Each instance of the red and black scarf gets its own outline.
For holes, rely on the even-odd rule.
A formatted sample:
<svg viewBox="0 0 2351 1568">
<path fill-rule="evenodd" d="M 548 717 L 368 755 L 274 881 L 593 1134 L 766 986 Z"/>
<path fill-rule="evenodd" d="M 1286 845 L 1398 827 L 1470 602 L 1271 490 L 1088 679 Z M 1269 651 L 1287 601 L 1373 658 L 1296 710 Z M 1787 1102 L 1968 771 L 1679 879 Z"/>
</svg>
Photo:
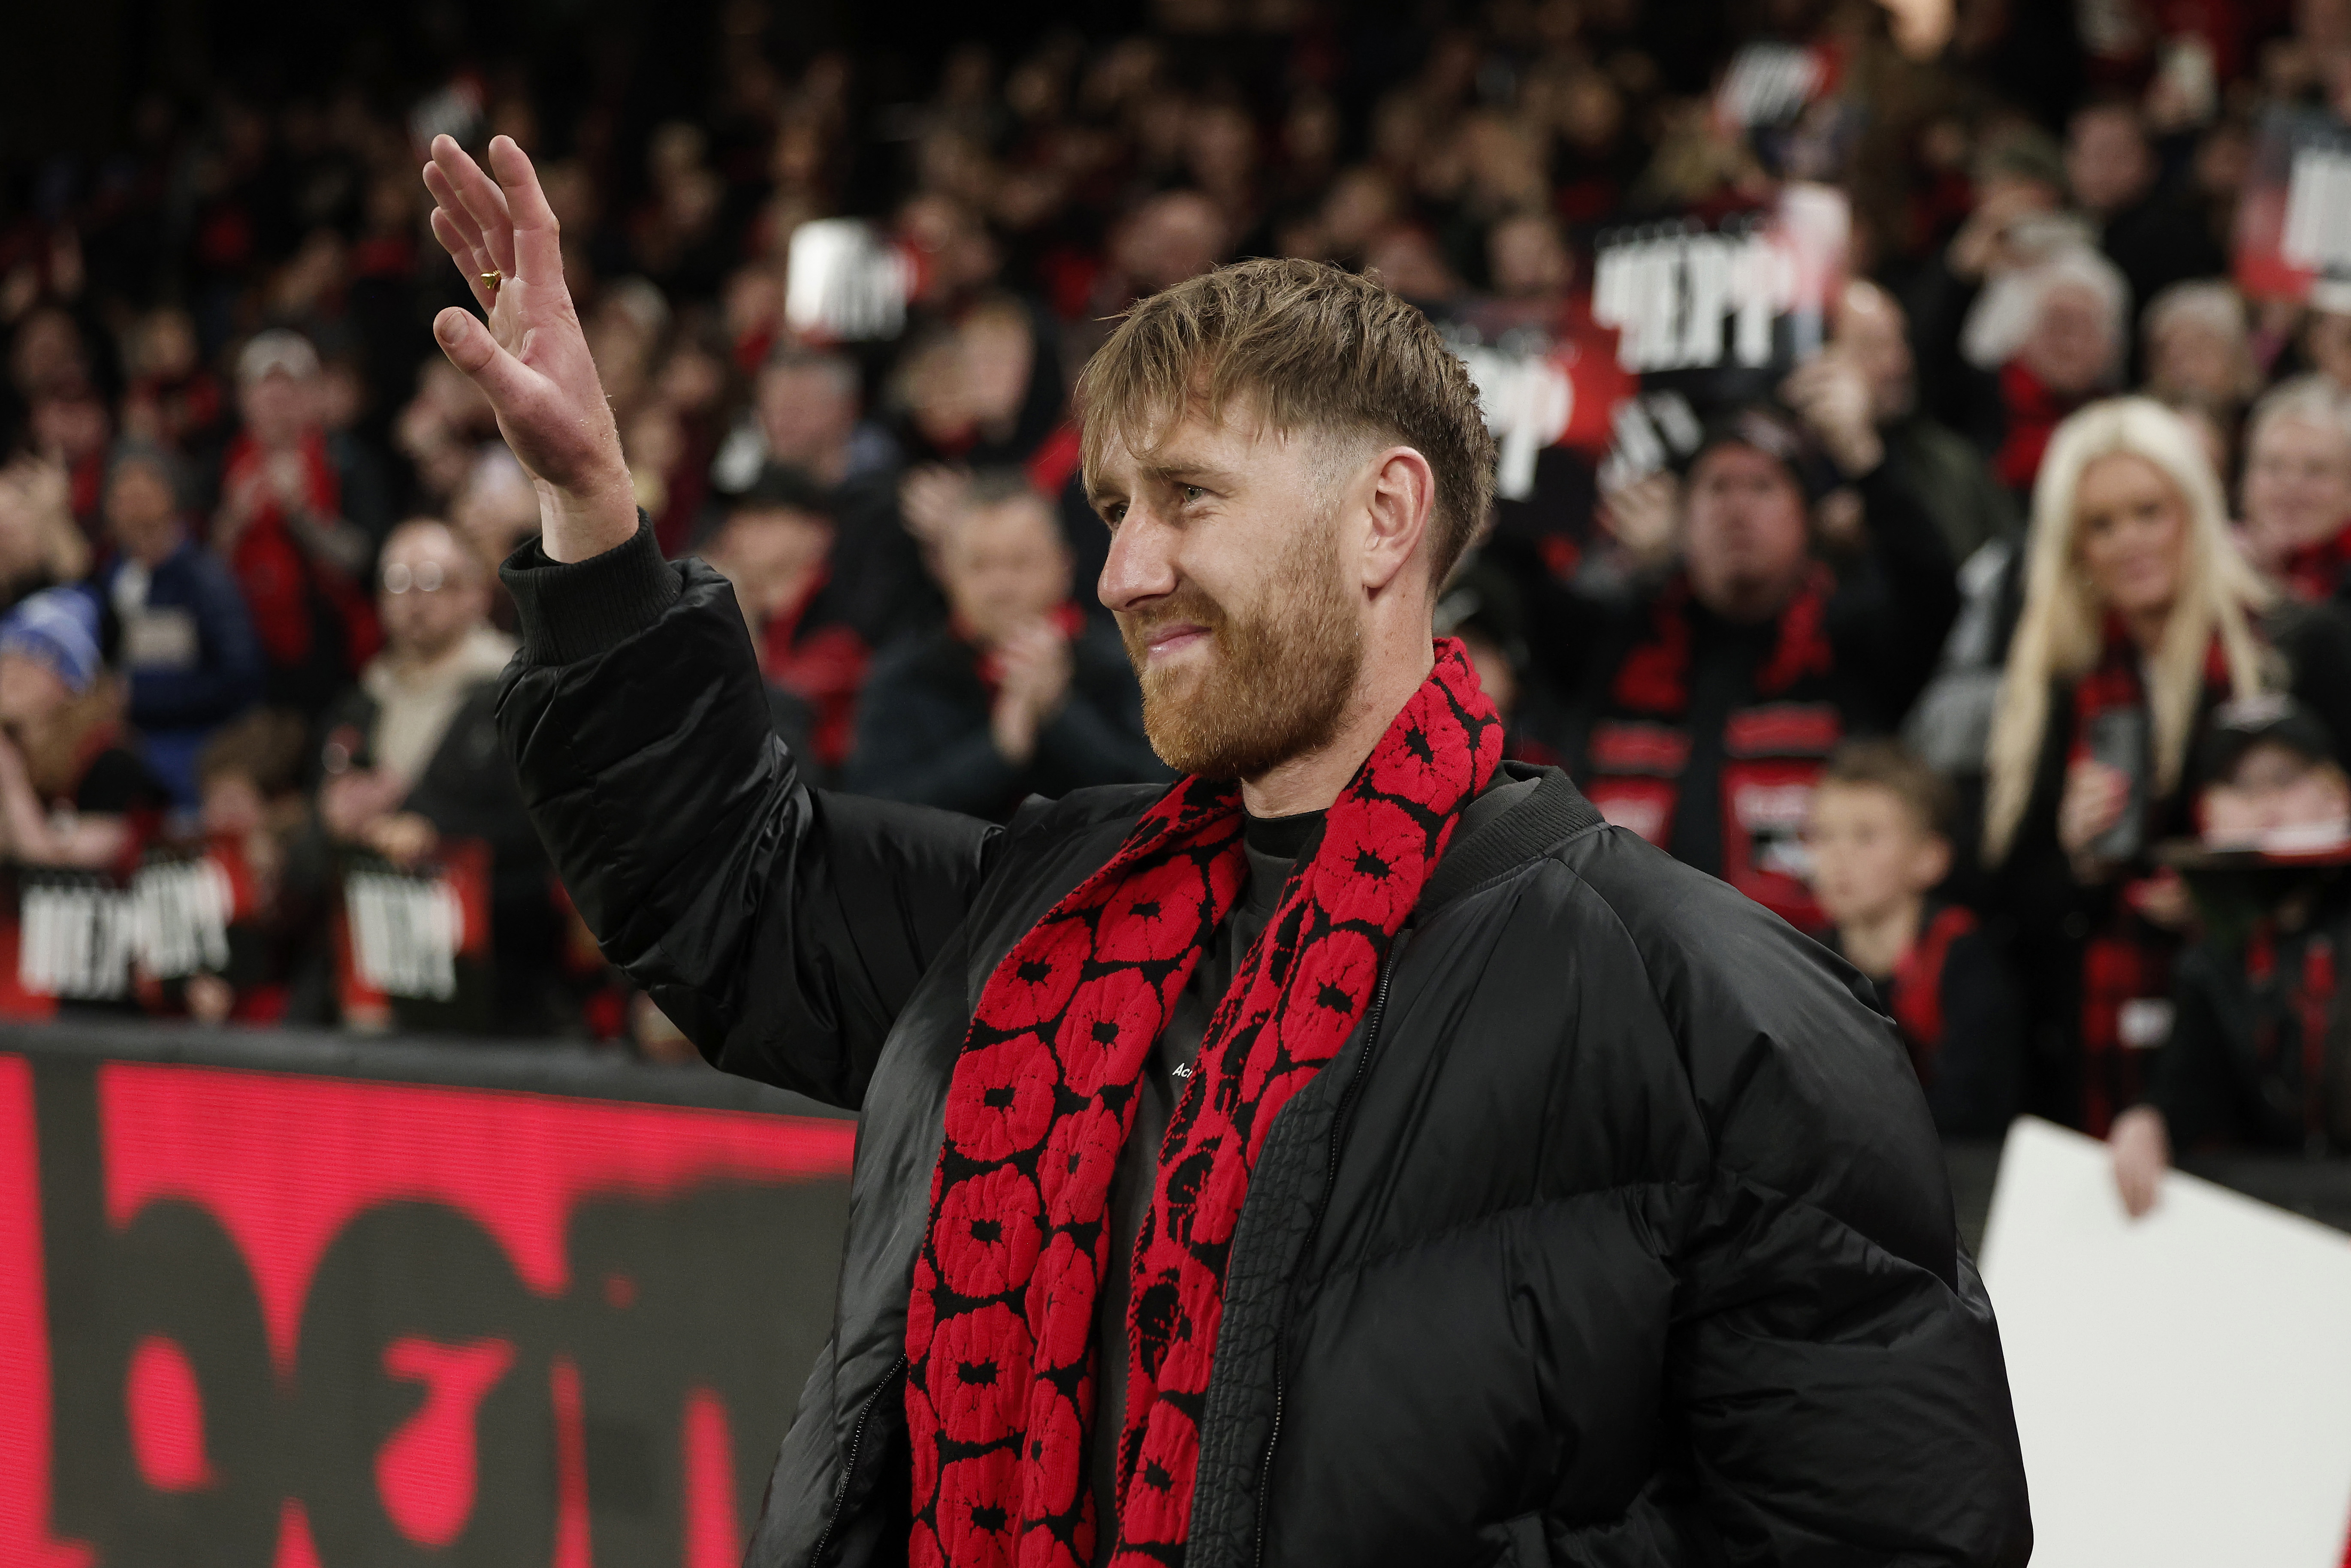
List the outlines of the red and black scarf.
<svg viewBox="0 0 2351 1568">
<path fill-rule="evenodd" d="M 1693 655 L 1692 594 L 1687 575 L 1677 573 L 1659 591 L 1652 608 L 1650 633 L 1625 656 L 1611 686 L 1613 706 L 1635 713 L 1679 718 L 1687 710 Z M 1826 564 L 1815 561 L 1808 567 L 1795 593 L 1776 618 L 1771 657 L 1754 674 L 1754 691 L 1764 697 L 1782 695 L 1807 677 L 1830 675 L 1834 670 L 1834 652 L 1827 632 L 1828 606 L 1835 587 L 1834 576 Z"/>
<path fill-rule="evenodd" d="M 2154 1040 L 2132 1036 L 2130 1009 L 2136 1004 L 2168 1004 L 2172 964 L 2182 944 L 2181 936 L 2140 917 L 2132 905 L 2136 873 L 2125 883 L 2108 917 L 2092 930 L 2084 946 L 2080 978 L 2080 1034 L 2083 1049 L 2083 1130 L 2104 1138 L 2115 1114 L 2143 1097 Z M 2075 683 L 2072 696 L 2074 735 L 2069 765 L 2094 759 L 2087 740 L 2100 714 L 2137 707 L 2152 716 L 2137 650 L 2119 618 L 2109 614 L 2104 626 L 2100 662 Z M 2169 802 L 2156 798 L 2156 760 L 2151 755 L 2142 761 L 2147 771 L 2140 837 L 2150 844 L 2159 834 Z M 2224 647 L 2216 635 L 2209 647 L 2204 679 L 2208 704 L 2229 690 L 2230 674 Z M 2173 795 L 2191 787 L 2184 777 L 2174 785 Z"/>
<path fill-rule="evenodd" d="M 1193 777 L 1180 781 L 1136 823 L 1113 858 L 1040 920 L 999 962 L 984 988 L 949 1089 L 926 1237 L 914 1269 L 907 1335 L 915 1565 L 1088 1564 L 1099 1523 L 1083 1473 L 1097 1388 L 1096 1297 L 1109 1255 L 1107 1200 L 1146 1059 L 1212 935 L 1232 908 L 1248 876 L 1238 785 Z M 1447 843 L 1462 807 L 1492 779 L 1502 752 L 1502 727 L 1458 641 L 1442 641 L 1432 671 L 1329 811 L 1315 849 L 1297 861 L 1263 935 L 1243 959 L 1211 1021 L 1162 1145 L 1152 1206 L 1136 1241 L 1129 1299 L 1129 1405 L 1119 1447 L 1116 1562 L 1162 1563 L 1187 1542 L 1201 1406 L 1218 1331 L 1228 1249 L 1256 1158 L 1278 1112 L 1342 1047 L 1369 1006 L 1383 959 Z"/>
<path fill-rule="evenodd" d="M 2289 593 L 2299 601 L 2322 602 L 2334 597 L 2351 577 L 2351 526 L 2346 526 L 2317 542 L 2299 547 L 2288 554 L 2280 570 Z"/>
</svg>

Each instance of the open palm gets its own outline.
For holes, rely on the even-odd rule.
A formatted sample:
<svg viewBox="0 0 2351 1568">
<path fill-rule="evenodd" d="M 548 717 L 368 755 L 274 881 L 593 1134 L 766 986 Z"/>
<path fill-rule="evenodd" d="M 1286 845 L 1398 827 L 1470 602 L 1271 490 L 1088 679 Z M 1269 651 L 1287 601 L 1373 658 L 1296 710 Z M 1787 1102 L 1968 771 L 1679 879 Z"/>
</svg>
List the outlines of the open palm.
<svg viewBox="0 0 2351 1568">
<path fill-rule="evenodd" d="M 636 527 L 633 497 L 616 428 L 563 275 L 559 225 L 528 159 L 511 137 L 491 140 L 488 172 L 448 135 L 436 137 L 423 177 L 436 204 L 431 220 L 434 234 L 464 275 L 486 320 L 453 306 L 435 319 L 434 333 L 447 356 L 489 399 L 507 443 L 540 487 L 546 550 L 558 560 L 577 560 L 625 542 Z"/>
</svg>

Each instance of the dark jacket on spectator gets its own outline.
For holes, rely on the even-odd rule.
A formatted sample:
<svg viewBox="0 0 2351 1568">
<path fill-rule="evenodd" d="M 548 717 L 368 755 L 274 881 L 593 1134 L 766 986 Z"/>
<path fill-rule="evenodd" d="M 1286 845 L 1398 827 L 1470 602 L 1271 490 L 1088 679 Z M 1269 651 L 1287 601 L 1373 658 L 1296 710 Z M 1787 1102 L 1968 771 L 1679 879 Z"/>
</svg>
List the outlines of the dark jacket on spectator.
<svg viewBox="0 0 2351 1568">
<path fill-rule="evenodd" d="M 266 672 L 262 653 L 237 583 L 226 566 L 213 553 L 188 540 L 150 572 L 125 559 L 116 559 L 104 579 L 105 603 L 120 620 L 120 660 L 129 685 L 128 716 L 147 741 L 148 760 L 183 803 L 194 803 L 193 767 L 196 750 L 213 729 L 261 698 Z M 125 591 L 127 575 L 145 572 L 145 589 L 136 599 Z"/>
<path fill-rule="evenodd" d="M 1058 713 L 1039 728 L 1033 754 L 1025 765 L 1010 762 L 998 751 L 990 727 L 994 695 L 981 652 L 946 627 L 888 651 L 876 662 L 860 704 L 857 742 L 844 785 L 857 792 L 1006 821 L 1029 794 L 1055 797 L 1086 786 L 1164 780 L 1171 776 L 1152 752 L 1142 730 L 1140 693 L 1116 633 L 1088 623 L 1069 643 L 1072 669 L 1066 700 Z"/>
<path fill-rule="evenodd" d="M 2297 873 L 2273 870 L 2251 873 L 2260 913 L 2249 921 L 2230 922 L 2187 947 L 2176 967 L 2173 1026 L 2148 1074 L 2146 1101 L 2163 1113 L 2172 1145 L 2182 1154 L 2212 1143 L 2325 1153 L 2351 1142 L 2351 1083 L 2346 1082 L 2344 988 L 2351 965 L 2351 884 L 2340 865 Z M 2202 900 L 2209 873 L 2190 873 Z"/>
<path fill-rule="evenodd" d="M 2004 956 L 1980 928 L 1973 914 L 1960 905 L 1929 902 L 1915 947 L 1891 975 L 1870 977 L 1882 1010 L 1895 1022 L 1925 1092 L 1938 1132 L 1955 1137 L 1998 1137 L 2016 1113 L 2024 1022 L 2018 989 Z M 1824 939 L 1833 951 L 1842 952 L 1833 929 Z"/>
<path fill-rule="evenodd" d="M 1625 601 L 1588 600 L 1552 614 L 1552 658 L 1565 688 L 1576 691 L 1585 735 L 1571 770 L 1610 821 L 1632 827 L 1687 863 L 1724 879 L 1802 926 L 1821 924 L 1792 853 L 1812 783 L 1842 738 L 1892 730 L 1931 672 L 1959 602 L 1951 561 L 1938 529 L 1895 473 L 1884 465 L 1860 483 L 1872 543 L 1871 558 L 1840 583 L 1820 564 L 1779 616 L 1757 625 L 1733 625 L 1698 604 L 1678 571 L 1656 590 Z"/>
<path fill-rule="evenodd" d="M 560 973 L 564 927 L 546 853 L 533 828 L 497 735 L 496 685 L 486 680 L 463 700 L 429 761 L 399 809 L 423 816 L 444 840 L 476 840 L 489 848 L 492 991 L 489 1026 L 498 1033 L 539 1036 L 558 1031 L 568 1019 Z M 362 688 L 353 688 L 329 711 L 325 733 L 372 734 L 379 703 Z M 353 751 L 352 764 L 368 767 L 372 760 L 363 745 Z M 427 1020 L 402 1011 L 402 1027 L 420 1027 Z"/>
<path fill-rule="evenodd" d="M 1264 1563 L 1880 1562 L 2022 1564 L 2031 1546 L 2024 1483 L 1992 1312 L 1958 1237 L 1932 1126 L 1892 1032 L 1863 1000 L 1860 977 L 1747 901 L 1603 822 L 1562 774 L 1510 766 L 1525 796 L 1447 851 L 1381 979 L 1384 1002 L 1274 1123 L 1237 1220 L 1214 1375 L 1205 1399 L 1186 1562 L 1194 1568 Z M 1008 828 L 809 789 L 768 727 L 764 697 L 725 584 L 697 564 L 665 567 L 644 529 L 632 545 L 566 567 L 529 544 L 506 568 L 525 618 L 525 652 L 506 678 L 499 721 L 538 828 L 599 941 L 716 1065 L 862 1111 L 835 1333 L 807 1384 L 749 1552 L 755 1565 L 898 1563 L 907 1552 L 906 1311 L 949 1082 L 979 987 L 1021 933 L 1116 850 L 1157 788 L 1102 789 L 1024 807 Z"/>
<path fill-rule="evenodd" d="M 1916 412 L 1880 428 L 1887 461 L 1907 491 L 1936 523 L 1953 563 L 1964 562 L 1981 546 L 1993 538 L 2013 538 L 2020 531 L 2017 504 L 1997 481 L 1980 452 L 1965 438 L 1929 414 Z"/>
</svg>

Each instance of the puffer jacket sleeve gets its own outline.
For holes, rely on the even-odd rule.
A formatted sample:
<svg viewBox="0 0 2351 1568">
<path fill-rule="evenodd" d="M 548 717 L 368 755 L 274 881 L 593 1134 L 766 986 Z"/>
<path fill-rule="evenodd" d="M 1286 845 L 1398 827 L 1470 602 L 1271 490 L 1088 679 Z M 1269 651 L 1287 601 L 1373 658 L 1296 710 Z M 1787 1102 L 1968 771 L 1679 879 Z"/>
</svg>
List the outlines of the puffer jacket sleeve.
<svg viewBox="0 0 2351 1568">
<path fill-rule="evenodd" d="M 701 562 L 666 563 L 643 525 L 632 542 L 580 563 L 552 563 L 534 539 L 501 570 L 521 615 L 524 645 L 501 679 L 497 721 L 533 822 L 576 905 L 608 957 L 638 981 L 715 1066 L 847 1107 L 858 1106 L 892 1021 L 932 959 L 950 939 L 985 877 L 998 831 L 964 817 L 811 790 L 772 727 L 762 682 L 730 585 Z"/>
<path fill-rule="evenodd" d="M 1938 1144 L 1919 1090 L 1891 1028 L 1862 1001 L 1857 974 L 1725 886 L 1693 879 L 1642 943 L 1654 992 L 1680 1046 L 1712 1150 L 1708 1179 L 1681 1196 L 1672 1244 L 1679 1288 L 1667 1371 L 1670 1401 L 1687 1441 L 1694 1502 L 1729 1563 L 2023 1564 L 2032 1542 L 2024 1477 L 1996 1323 L 1982 1284 L 1959 1241 Z"/>
</svg>

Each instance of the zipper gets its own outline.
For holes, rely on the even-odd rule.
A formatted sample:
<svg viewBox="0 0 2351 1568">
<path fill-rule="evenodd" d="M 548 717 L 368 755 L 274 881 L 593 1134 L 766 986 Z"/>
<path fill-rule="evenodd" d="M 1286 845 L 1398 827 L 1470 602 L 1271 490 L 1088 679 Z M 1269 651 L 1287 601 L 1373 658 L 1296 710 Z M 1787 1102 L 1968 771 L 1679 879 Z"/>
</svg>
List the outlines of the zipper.
<svg viewBox="0 0 2351 1568">
<path fill-rule="evenodd" d="M 909 1364 L 907 1356 L 902 1353 L 894 1362 L 883 1380 L 864 1403 L 852 1431 L 846 1461 L 837 1489 L 832 1512 L 824 1531 L 816 1542 L 809 1560 L 813 1564 L 824 1562 L 825 1552 L 841 1522 L 845 1511 L 849 1490 L 860 1458 L 868 1425 L 881 1399 Z"/>
<path fill-rule="evenodd" d="M 1376 1046 L 1394 967 L 1402 945 L 1401 940 L 1393 946 L 1382 968 L 1367 1020 L 1364 1047 L 1334 1114 L 1322 1196 L 1301 1249 L 1301 1260 L 1311 1249 L 1334 1190 L 1340 1157 L 1354 1099 Z M 1265 1561 L 1266 1513 L 1273 1459 L 1282 1424 L 1285 1391 L 1280 1336 L 1277 1336 L 1275 1350 L 1274 1401 L 1272 1419 L 1261 1466 L 1256 1525 L 1255 1563 L 1261 1568 Z"/>
</svg>

